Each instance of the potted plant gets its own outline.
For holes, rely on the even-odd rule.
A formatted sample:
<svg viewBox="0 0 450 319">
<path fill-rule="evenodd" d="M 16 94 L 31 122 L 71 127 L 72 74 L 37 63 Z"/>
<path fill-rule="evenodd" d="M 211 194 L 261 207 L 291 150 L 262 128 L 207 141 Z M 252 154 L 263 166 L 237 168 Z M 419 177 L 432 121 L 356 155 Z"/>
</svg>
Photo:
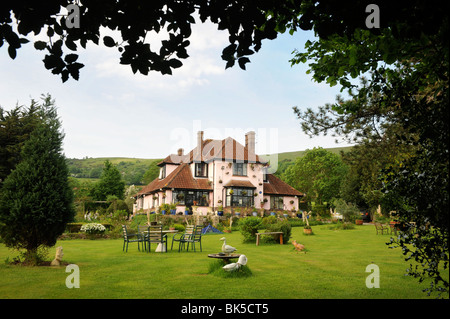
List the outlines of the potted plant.
<svg viewBox="0 0 450 319">
<path fill-rule="evenodd" d="M 357 216 L 359 217 L 356 217 L 355 222 L 356 225 L 363 225 L 363 220 L 361 216 Z"/>
<path fill-rule="evenodd" d="M 164 203 L 165 204 L 161 204 L 160 207 L 160 212 L 164 215 L 169 212 L 169 205 Z"/>
<path fill-rule="evenodd" d="M 236 216 L 239 217 L 240 217 L 240 208 L 236 208 L 234 211 Z"/>
<path fill-rule="evenodd" d="M 173 203 L 169 205 L 170 213 L 173 215 L 177 214 L 176 213 L 176 203 Z"/>
<path fill-rule="evenodd" d="M 257 211 L 256 207 L 253 207 L 252 210 L 252 214 L 253 216 L 257 216 Z"/>
<path fill-rule="evenodd" d="M 284 218 L 288 218 L 289 216 L 287 212 L 288 211 L 283 211 L 283 216 Z"/>
<path fill-rule="evenodd" d="M 217 209 L 218 209 L 218 216 L 223 216 L 223 206 L 221 205 L 219 205 Z"/>
<path fill-rule="evenodd" d="M 310 235 L 312 234 L 312 230 L 311 226 L 307 225 L 305 225 L 303 230 L 304 234 Z"/>
</svg>

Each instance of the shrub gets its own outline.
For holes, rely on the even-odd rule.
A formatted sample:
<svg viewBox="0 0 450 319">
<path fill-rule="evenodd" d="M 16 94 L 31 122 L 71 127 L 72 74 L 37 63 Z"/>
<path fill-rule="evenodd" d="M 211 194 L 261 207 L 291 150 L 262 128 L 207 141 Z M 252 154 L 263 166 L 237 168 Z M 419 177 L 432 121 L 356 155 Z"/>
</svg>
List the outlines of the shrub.
<svg viewBox="0 0 450 319">
<path fill-rule="evenodd" d="M 269 225 L 277 223 L 277 217 L 275 216 L 267 216 L 262 219 L 262 228 L 266 229 L 270 226 Z"/>
<path fill-rule="evenodd" d="M 270 224 L 267 229 L 268 232 L 283 232 L 283 242 L 284 244 L 288 243 L 289 239 L 290 239 L 291 235 L 292 228 L 290 224 L 287 220 L 282 220 L 274 224 Z M 276 237 L 274 237 L 274 241 Z"/>
<path fill-rule="evenodd" d="M 259 229 L 262 224 L 262 219 L 259 217 L 248 217 L 241 219 L 239 222 L 241 233 L 244 237 L 244 242 L 256 242 L 256 234 L 258 231 L 258 227 Z"/>
<path fill-rule="evenodd" d="M 67 222 L 66 227 L 67 232 L 71 233 L 75 233 L 79 232 L 81 228 L 83 225 L 83 223 L 68 223 Z"/>
<path fill-rule="evenodd" d="M 105 232 L 106 230 L 106 229 L 102 224 L 94 223 L 87 223 L 89 224 L 85 224 L 81 227 L 81 231 L 82 231 L 88 234 L 101 234 Z"/>
<path fill-rule="evenodd" d="M 173 227 L 181 233 L 185 231 L 185 226 L 181 224 L 173 224 L 172 227 Z"/>
</svg>

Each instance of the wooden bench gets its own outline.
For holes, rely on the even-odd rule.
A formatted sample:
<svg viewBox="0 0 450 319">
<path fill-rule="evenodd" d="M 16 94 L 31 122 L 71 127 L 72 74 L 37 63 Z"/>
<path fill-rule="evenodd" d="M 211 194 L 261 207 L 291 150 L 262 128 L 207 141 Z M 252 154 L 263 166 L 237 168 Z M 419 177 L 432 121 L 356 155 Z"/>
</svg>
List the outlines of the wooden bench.
<svg viewBox="0 0 450 319">
<path fill-rule="evenodd" d="M 256 233 L 256 244 L 258 247 L 260 239 L 260 235 L 279 235 L 279 238 L 280 244 L 283 244 L 283 232 L 267 232 L 263 233 Z"/>
</svg>

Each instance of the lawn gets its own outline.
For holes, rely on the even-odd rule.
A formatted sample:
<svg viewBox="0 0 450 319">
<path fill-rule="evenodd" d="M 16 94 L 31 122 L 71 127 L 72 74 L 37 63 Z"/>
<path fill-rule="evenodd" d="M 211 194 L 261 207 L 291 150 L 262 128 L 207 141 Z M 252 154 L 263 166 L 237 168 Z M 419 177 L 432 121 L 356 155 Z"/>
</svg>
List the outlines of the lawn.
<svg viewBox="0 0 450 319">
<path fill-rule="evenodd" d="M 325 225 L 313 227 L 315 236 L 304 236 L 300 227 L 293 228 L 292 238 L 305 245 L 307 253 L 297 253 L 291 244 L 280 245 L 276 244 L 242 244 L 242 234 L 237 231 L 226 235 L 227 243 L 237 248 L 239 253 L 246 255 L 252 275 L 248 277 L 224 278 L 207 272 L 211 262 L 217 262 L 209 258 L 207 254 L 220 252 L 222 243 L 219 239 L 223 236 L 210 234 L 203 237 L 203 252 L 179 252 L 175 249 L 166 253 L 146 253 L 138 251 L 136 243 L 130 243 L 128 253 L 122 251 L 122 239 L 81 240 L 66 240 L 57 242 L 57 246 L 64 246 L 64 261 L 78 265 L 80 270 L 80 288 L 68 289 L 65 284 L 67 274 L 64 267 L 26 267 L 0 263 L 0 298 L 29 298 L 60 299 L 73 298 L 100 299 L 104 298 L 215 299 L 266 299 L 291 298 L 298 299 L 345 299 L 349 298 L 378 299 L 390 299 L 431 298 L 421 291 L 428 283 L 419 284 L 417 280 L 404 275 L 407 265 L 403 260 L 400 250 L 387 248 L 388 235 L 376 235 L 374 225 L 363 225 L 351 230 L 331 230 Z M 366 288 L 366 266 L 373 263 L 380 268 L 380 288 Z M 11 260 L 18 254 L 0 245 L 0 261 Z M 55 251 L 54 247 L 49 254 L 51 260 Z"/>
</svg>

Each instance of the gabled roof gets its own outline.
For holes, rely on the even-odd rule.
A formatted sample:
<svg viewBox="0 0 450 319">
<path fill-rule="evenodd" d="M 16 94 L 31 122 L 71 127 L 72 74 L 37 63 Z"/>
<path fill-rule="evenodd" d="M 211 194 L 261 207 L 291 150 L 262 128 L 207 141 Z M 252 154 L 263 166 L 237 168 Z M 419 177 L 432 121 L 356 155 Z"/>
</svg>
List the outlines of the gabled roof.
<svg viewBox="0 0 450 319">
<path fill-rule="evenodd" d="M 300 192 L 280 179 L 275 176 L 271 174 L 268 174 L 267 177 L 268 182 L 263 183 L 263 191 L 264 195 L 274 195 L 295 196 L 304 196 L 304 194 Z"/>
<path fill-rule="evenodd" d="M 253 152 L 249 151 L 249 149 L 230 137 L 223 140 L 216 140 L 210 139 L 204 140 L 200 151 L 198 146 L 196 147 L 188 153 L 183 155 L 173 154 L 168 156 L 157 165 L 161 166 L 164 164 L 173 164 L 178 165 L 184 163 L 201 162 L 210 162 L 216 159 L 224 161 L 259 163 L 266 163 L 260 157 Z"/>
<path fill-rule="evenodd" d="M 208 179 L 194 179 L 190 168 L 188 164 L 183 163 L 172 172 L 166 178 L 162 179 L 157 178 L 150 183 L 141 190 L 137 195 L 141 195 L 154 193 L 162 189 L 185 189 L 208 190 L 212 190 L 212 186 L 210 184 Z"/>
</svg>

